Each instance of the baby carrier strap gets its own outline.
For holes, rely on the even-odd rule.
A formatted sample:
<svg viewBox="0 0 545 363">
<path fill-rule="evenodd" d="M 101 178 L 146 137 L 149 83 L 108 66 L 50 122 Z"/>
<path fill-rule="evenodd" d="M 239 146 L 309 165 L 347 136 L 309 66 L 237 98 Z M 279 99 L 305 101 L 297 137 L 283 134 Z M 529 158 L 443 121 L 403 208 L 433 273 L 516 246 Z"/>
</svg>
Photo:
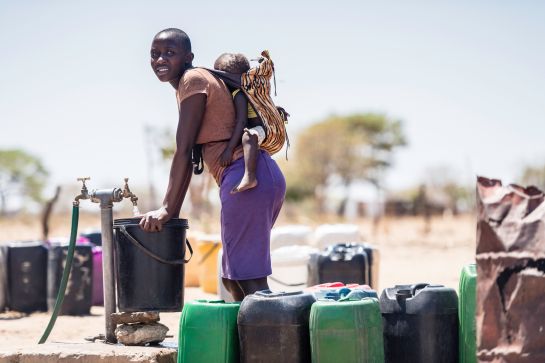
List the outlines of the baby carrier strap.
<svg viewBox="0 0 545 363">
<path fill-rule="evenodd" d="M 193 171 L 195 175 L 199 175 L 203 173 L 204 169 L 203 150 L 203 144 L 195 144 L 192 149 L 192 157 Z M 198 67 L 208 71 L 218 78 L 224 81 L 225 83 L 234 88 L 240 88 L 240 76 L 220 71 L 213 70 L 202 67 Z M 225 73 L 220 77 L 216 72 Z M 217 140 L 220 141 L 229 141 L 229 139 L 224 140 Z"/>
<path fill-rule="evenodd" d="M 203 173 L 204 169 L 204 164 L 202 152 L 202 144 L 196 144 L 193 146 L 192 153 L 192 157 L 193 171 L 195 175 L 199 175 Z"/>
</svg>

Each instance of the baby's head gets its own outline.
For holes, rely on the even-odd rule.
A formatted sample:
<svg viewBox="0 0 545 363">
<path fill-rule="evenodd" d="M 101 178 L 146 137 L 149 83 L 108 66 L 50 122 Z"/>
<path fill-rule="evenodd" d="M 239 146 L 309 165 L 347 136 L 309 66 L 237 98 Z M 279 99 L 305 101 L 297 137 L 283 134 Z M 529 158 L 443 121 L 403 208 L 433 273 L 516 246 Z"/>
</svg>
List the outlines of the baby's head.
<svg viewBox="0 0 545 363">
<path fill-rule="evenodd" d="M 229 73 L 240 74 L 244 73 L 250 69 L 249 61 L 243 54 L 239 53 L 222 53 L 216 60 L 214 64 L 214 69 L 224 71 Z"/>
</svg>

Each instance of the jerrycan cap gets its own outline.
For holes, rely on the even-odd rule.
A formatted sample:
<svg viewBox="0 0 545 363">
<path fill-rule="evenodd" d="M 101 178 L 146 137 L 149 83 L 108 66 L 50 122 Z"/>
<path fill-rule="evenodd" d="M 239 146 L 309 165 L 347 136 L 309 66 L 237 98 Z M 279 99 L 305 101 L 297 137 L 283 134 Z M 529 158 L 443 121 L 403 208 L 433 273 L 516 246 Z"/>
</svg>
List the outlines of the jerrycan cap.
<svg viewBox="0 0 545 363">
<path fill-rule="evenodd" d="M 378 299 L 377 293 L 373 290 L 353 289 L 350 293 L 340 299 L 339 301 L 346 301 L 361 300 L 365 298 L 374 298 Z"/>
<path fill-rule="evenodd" d="M 341 298 L 341 296 L 338 291 L 330 291 L 325 294 L 324 299 L 333 300 L 335 301 Z"/>
<path fill-rule="evenodd" d="M 341 297 L 343 297 L 347 295 L 351 292 L 351 289 L 346 287 L 343 287 L 339 289 L 338 292 Z"/>
</svg>

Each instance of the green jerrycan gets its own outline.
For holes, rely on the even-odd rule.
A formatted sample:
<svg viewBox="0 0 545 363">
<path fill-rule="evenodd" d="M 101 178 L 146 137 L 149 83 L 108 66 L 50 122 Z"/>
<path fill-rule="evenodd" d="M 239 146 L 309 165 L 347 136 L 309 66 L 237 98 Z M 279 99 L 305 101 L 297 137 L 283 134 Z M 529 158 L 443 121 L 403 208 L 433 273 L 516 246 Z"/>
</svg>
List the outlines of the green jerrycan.
<svg viewBox="0 0 545 363">
<path fill-rule="evenodd" d="M 227 303 L 222 300 L 195 300 L 184 304 L 180 321 L 180 328 L 178 346 L 178 363 L 239 363 L 239 345 L 237 319 L 240 303 Z"/>
<path fill-rule="evenodd" d="M 384 363 L 384 351 L 382 325 L 382 318 L 377 298 L 364 298 L 359 300 L 342 299 L 338 301 L 330 299 L 318 300 L 311 308 L 310 322 L 311 354 L 313 363 Z"/>
<path fill-rule="evenodd" d="M 462 268 L 459 285 L 459 363 L 477 363 L 476 348 L 476 322 L 475 318 L 476 310 L 476 285 L 477 279 L 476 264 L 468 264 Z"/>
</svg>

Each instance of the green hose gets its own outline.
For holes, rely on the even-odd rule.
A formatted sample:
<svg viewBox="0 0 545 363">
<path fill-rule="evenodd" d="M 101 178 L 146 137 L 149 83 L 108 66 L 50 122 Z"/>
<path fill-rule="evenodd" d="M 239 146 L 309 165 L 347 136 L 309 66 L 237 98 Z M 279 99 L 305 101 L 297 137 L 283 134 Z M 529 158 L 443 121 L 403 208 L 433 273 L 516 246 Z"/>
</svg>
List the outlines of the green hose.
<svg viewBox="0 0 545 363">
<path fill-rule="evenodd" d="M 70 240 L 66 260 L 65 266 L 61 280 L 53 312 L 49 322 L 38 344 L 42 344 L 46 341 L 54 326 L 58 315 L 62 306 L 67 285 L 71 269 L 75 247 L 78 226 L 79 214 L 79 206 L 74 204 L 72 211 L 72 219 Z"/>
</svg>

